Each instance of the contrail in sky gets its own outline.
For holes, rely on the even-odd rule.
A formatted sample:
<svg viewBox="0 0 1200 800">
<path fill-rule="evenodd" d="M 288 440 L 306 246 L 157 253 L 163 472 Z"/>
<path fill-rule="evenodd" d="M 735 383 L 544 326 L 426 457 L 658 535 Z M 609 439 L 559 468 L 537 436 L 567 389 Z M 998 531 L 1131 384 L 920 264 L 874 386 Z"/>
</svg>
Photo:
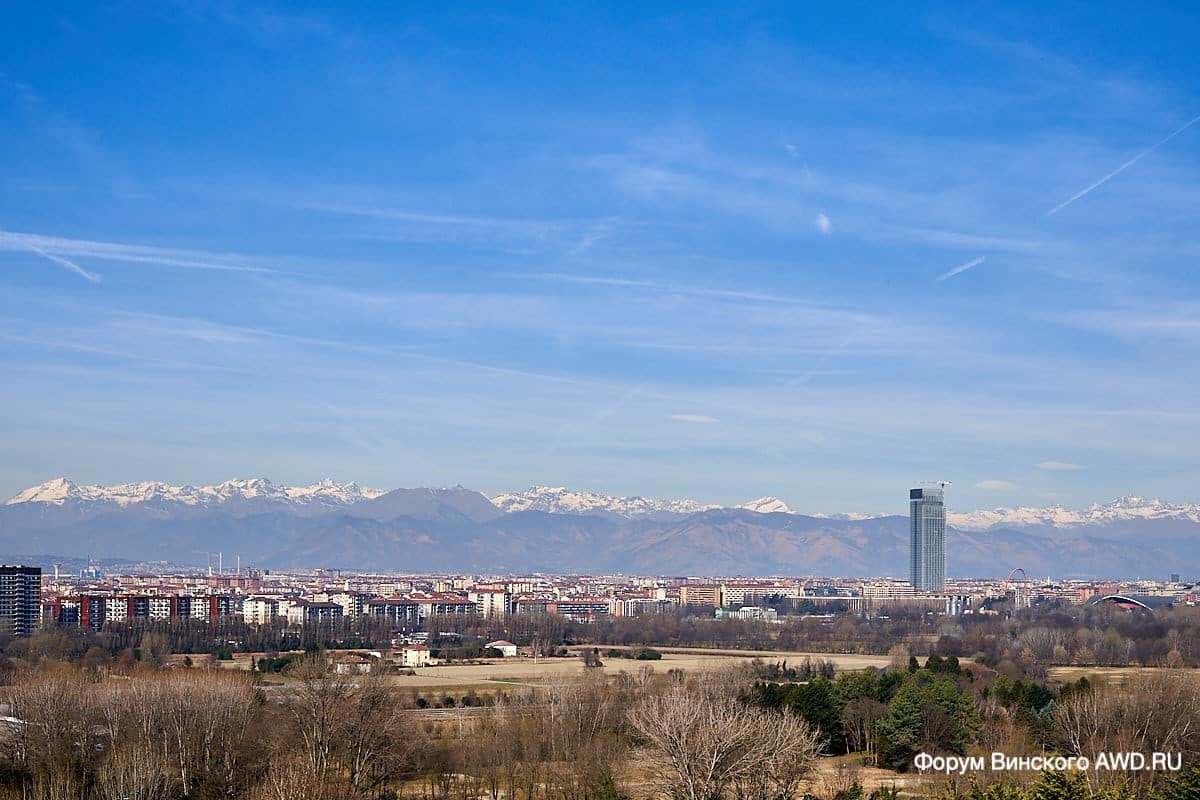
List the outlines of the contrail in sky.
<svg viewBox="0 0 1200 800">
<path fill-rule="evenodd" d="M 965 263 L 948 271 L 937 278 L 937 281 L 944 281 L 959 274 L 969 270 L 982 264 L 986 261 L 986 256 L 981 256 Z"/>
<path fill-rule="evenodd" d="M 1091 192 L 1136 163 L 1144 157 L 1185 131 L 1196 123 L 1200 121 L 1200 114 L 1187 122 L 1150 147 L 1136 155 L 1111 172 L 1050 210 L 1046 216 L 1053 215 Z"/>
<path fill-rule="evenodd" d="M 81 267 L 77 264 L 65 258 L 51 254 L 35 247 L 30 246 L 29 249 L 33 252 L 38 254 L 49 260 L 77 273 L 86 279 L 92 282 L 100 282 L 100 277 L 96 274 L 88 271 Z"/>
</svg>

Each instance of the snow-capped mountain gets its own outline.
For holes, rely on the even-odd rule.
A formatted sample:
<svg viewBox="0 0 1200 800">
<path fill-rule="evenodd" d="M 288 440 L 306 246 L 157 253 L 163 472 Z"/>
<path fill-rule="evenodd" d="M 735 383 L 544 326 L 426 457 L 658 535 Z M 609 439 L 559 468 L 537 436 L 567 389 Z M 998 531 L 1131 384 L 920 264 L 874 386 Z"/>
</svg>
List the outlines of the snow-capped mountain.
<svg viewBox="0 0 1200 800">
<path fill-rule="evenodd" d="M 307 486 L 289 487 L 264 479 L 232 479 L 213 486 L 175 486 L 162 482 L 150 481 L 107 486 L 85 485 L 60 477 L 22 491 L 4 505 L 38 504 L 91 508 L 161 507 L 170 506 L 203 509 L 233 504 L 310 509 L 349 507 L 384 496 L 387 491 L 326 479 Z M 1200 524 L 1200 503 L 1170 503 L 1134 495 L 1076 510 L 1060 506 L 998 508 L 946 513 L 948 526 L 961 530 L 981 531 L 1000 527 L 1066 529 L 1150 520 L 1173 520 Z M 519 492 L 498 494 L 489 499 L 501 512 L 539 511 L 558 514 L 612 514 L 627 518 L 652 514 L 690 514 L 724 508 L 688 499 L 657 499 L 641 497 L 618 497 L 559 487 L 534 486 Z M 779 498 L 767 496 L 732 507 L 760 513 L 797 513 Z M 830 520 L 863 521 L 887 515 L 854 513 L 808 515 Z"/>
<path fill-rule="evenodd" d="M 702 504 L 692 500 L 655 499 L 639 497 L 616 497 L 558 487 L 534 486 L 519 492 L 498 494 L 490 498 L 493 504 L 505 512 L 537 511 L 566 514 L 610 513 L 626 517 L 657 513 L 678 513 L 687 514 L 719 508 L 719 506 Z"/>
<path fill-rule="evenodd" d="M 558 487 L 534 486 L 519 492 L 499 494 L 491 497 L 491 502 L 504 512 L 538 511 L 563 514 L 589 514 L 602 513 L 630 517 L 652 514 L 689 514 L 720 509 L 724 507 L 716 504 L 705 504 L 691 499 L 658 499 L 639 497 L 618 497 Z M 767 496 L 733 507 L 761 513 L 793 513 L 786 503 L 778 498 Z"/>
<path fill-rule="evenodd" d="M 384 491 L 361 487 L 354 482 L 343 484 L 327 479 L 305 487 L 289 487 L 275 484 L 265 479 L 234 479 L 212 486 L 177 486 L 155 481 L 122 484 L 113 486 L 81 485 L 61 477 L 22 491 L 5 503 L 10 506 L 26 503 L 38 503 L 61 506 L 71 502 L 84 506 L 103 505 L 127 506 L 174 504 L 203 508 L 238 500 L 266 500 L 294 506 L 346 506 L 383 495 Z"/>
<path fill-rule="evenodd" d="M 520 492 L 499 494 L 491 497 L 493 504 L 503 511 L 511 513 L 532 510 L 550 513 L 576 514 L 605 513 L 628 517 L 659 513 L 672 514 L 688 514 L 725 508 L 717 504 L 707 504 L 688 499 L 658 499 L 639 497 L 618 497 L 558 487 L 533 486 Z M 761 513 L 795 513 L 784 501 L 775 497 L 767 496 L 732 507 Z"/>
<path fill-rule="evenodd" d="M 851 512 L 845 512 L 841 513 L 813 513 L 809 515 L 815 518 L 854 522 L 877 519 L 890 516 L 895 516 L 892 514 Z"/>
<path fill-rule="evenodd" d="M 770 496 L 765 496 L 736 507 L 760 513 L 793 513 L 791 508 L 782 500 L 778 498 Z"/>
<path fill-rule="evenodd" d="M 1059 505 L 1036 507 L 999 508 L 962 513 L 947 512 L 947 524 L 961 530 L 984 530 L 998 526 L 1024 528 L 1042 527 L 1051 528 L 1065 528 L 1142 520 L 1173 520 L 1200 523 L 1200 504 L 1176 504 L 1135 496 L 1126 496 L 1104 504 L 1094 504 L 1083 510 L 1071 510 Z"/>
<path fill-rule="evenodd" d="M 269 567 L 329 565 L 368 569 L 560 571 L 606 570 L 676 574 L 766 575 L 773 574 L 873 575 L 902 574 L 908 559 L 909 526 L 904 507 L 889 515 L 796 513 L 778 498 L 766 497 L 730 508 L 692 501 L 607 496 L 557 487 L 536 487 L 491 498 L 463 487 L 397 489 L 387 492 L 325 480 L 305 487 L 286 487 L 263 479 L 237 480 L 201 487 L 148 482 L 108 487 L 80 485 L 62 478 L 25 490 L 0 507 L 0 555 L 47 554 L 203 563 L 205 552 L 237 553 L 246 562 Z M 1130 497 L 1076 511 L 1059 507 L 998 509 L 948 514 L 950 562 L 956 576 L 998 576 L 1017 566 L 1040 573 L 1070 576 L 1127 576 L 1171 569 L 1200 575 L 1200 506 Z"/>
</svg>

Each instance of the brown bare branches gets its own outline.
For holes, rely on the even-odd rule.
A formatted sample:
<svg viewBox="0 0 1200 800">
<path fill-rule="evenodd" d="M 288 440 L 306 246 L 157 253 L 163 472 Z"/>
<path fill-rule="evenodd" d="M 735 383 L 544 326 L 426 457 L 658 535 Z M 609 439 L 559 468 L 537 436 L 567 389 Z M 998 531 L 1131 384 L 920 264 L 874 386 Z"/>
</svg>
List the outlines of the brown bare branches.
<svg viewBox="0 0 1200 800">
<path fill-rule="evenodd" d="M 648 694 L 630 714 L 630 724 L 660 760 L 659 779 L 662 790 L 676 800 L 718 800 L 733 796 L 755 800 L 793 797 L 821 750 L 817 733 L 798 717 L 762 710 L 742 703 L 727 685 L 708 683 L 678 683 L 662 693 Z"/>
</svg>

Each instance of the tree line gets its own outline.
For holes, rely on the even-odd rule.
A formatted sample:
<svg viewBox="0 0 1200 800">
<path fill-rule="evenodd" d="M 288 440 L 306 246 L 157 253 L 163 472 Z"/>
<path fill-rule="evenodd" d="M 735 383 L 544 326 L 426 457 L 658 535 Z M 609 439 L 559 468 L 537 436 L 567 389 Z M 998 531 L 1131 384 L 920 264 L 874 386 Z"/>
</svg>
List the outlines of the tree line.
<svg viewBox="0 0 1200 800">
<path fill-rule="evenodd" d="M 17 663 L 0 695 L 9 710 L 0 723 L 0 798 L 55 800 L 157 800 L 241 798 L 248 800 L 468 800 L 619 800 L 623 798 L 670 798 L 674 800 L 883 800 L 898 796 L 886 786 L 867 793 L 857 781 L 841 781 L 816 768 L 823 755 L 851 754 L 893 770 L 908 770 L 916 752 L 969 754 L 994 750 L 1013 755 L 1053 752 L 1093 757 L 1100 752 L 1182 752 L 1188 769 L 1178 775 L 1108 773 L 970 776 L 953 780 L 926 779 L 929 796 L 955 800 L 1178 800 L 1200 784 L 1200 677 L 1189 671 L 1168 670 L 1132 676 L 1118 687 L 1078 682 L 1055 688 L 1031 677 L 1011 678 L 985 665 L 935 655 L 922 660 L 896 647 L 890 668 L 828 676 L 818 662 L 778 668 L 805 672 L 804 681 L 762 680 L 763 664 L 704 674 L 656 673 L 651 663 L 630 661 L 631 670 L 611 676 L 581 666 L 577 679 L 499 690 L 487 704 L 429 712 L 387 675 L 338 675 L 323 651 L 298 656 L 283 667 L 284 683 L 266 686 L 250 671 L 200 667 L 70 663 L 48 658 Z"/>
<path fill-rule="evenodd" d="M 1077 606 L 1049 603 L 1005 615 L 978 614 L 949 617 L 902 608 L 884 609 L 875 614 L 789 617 L 776 624 L 759 620 L 715 619 L 682 607 L 671 613 L 624 617 L 599 617 L 586 623 L 547 613 L 522 613 L 505 617 L 435 616 L 411 627 L 428 632 L 431 644 L 445 649 L 448 657 L 463 659 L 482 657 L 485 642 L 503 638 L 544 656 L 561 655 L 564 647 L 580 645 L 681 646 L 837 653 L 885 654 L 899 642 L 915 654 L 966 657 L 1000 667 L 1006 673 L 1058 665 L 1200 667 L 1200 609 L 1189 607 L 1131 612 L 1109 605 Z M 140 621 L 105 624 L 100 630 L 60 630 L 53 639 L 0 641 L 12 656 L 21 657 L 32 648 L 57 647 L 55 655 L 80 657 L 89 650 L 112 657 L 139 648 L 147 633 L 155 633 L 169 652 L 199 655 L 240 652 L 273 653 L 316 648 L 385 648 L 397 634 L 411 632 L 384 619 L 365 615 L 299 625 L 279 619 L 261 625 L 249 624 L 234 616 L 215 620 Z"/>
<path fill-rule="evenodd" d="M 612 680 L 588 670 L 579 680 L 514 690 L 456 717 L 427 718 L 383 676 L 337 675 L 324 653 L 312 653 L 287 666 L 288 683 L 266 690 L 247 671 L 206 668 L 138 668 L 129 673 L 49 660 L 19 668 L 2 694 L 10 712 L 0 731 L 0 797 L 52 800 L 168 800 L 176 798 L 246 798 L 250 800 L 330 800 L 412 798 L 453 800 L 484 797 L 523 800 L 613 800 L 627 796 L 627 767 L 635 752 L 654 766 L 644 772 L 644 789 L 679 798 L 794 798 L 822 748 L 817 732 L 799 716 L 743 702 L 744 683 L 729 677 L 681 676 L 655 678 L 650 666 Z"/>
</svg>

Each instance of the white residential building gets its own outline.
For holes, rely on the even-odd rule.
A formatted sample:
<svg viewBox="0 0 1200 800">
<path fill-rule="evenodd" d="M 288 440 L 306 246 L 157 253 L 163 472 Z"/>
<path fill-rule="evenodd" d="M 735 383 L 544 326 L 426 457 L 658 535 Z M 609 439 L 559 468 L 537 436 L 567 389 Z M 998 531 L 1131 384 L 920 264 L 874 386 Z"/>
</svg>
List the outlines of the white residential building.
<svg viewBox="0 0 1200 800">
<path fill-rule="evenodd" d="M 159 620 L 163 620 L 170 619 L 172 615 L 172 598 L 163 596 L 153 596 L 148 599 L 149 613 L 150 619 Z"/>
<path fill-rule="evenodd" d="M 245 599 L 242 604 L 242 614 L 245 622 L 253 624 L 265 624 L 271 622 L 279 613 L 279 601 L 273 598 L 259 597 L 251 597 Z"/>
<path fill-rule="evenodd" d="M 347 617 L 357 617 L 363 614 L 367 598 L 363 594 L 352 592 L 343 592 L 334 594 L 329 597 L 330 601 L 339 605 L 343 608 L 343 615 Z"/>
<path fill-rule="evenodd" d="M 500 651 L 502 657 L 515 657 L 518 651 L 516 645 L 505 640 L 497 640 L 486 644 L 485 647 Z"/>
<path fill-rule="evenodd" d="M 359 654 L 347 654 L 335 660 L 333 664 L 335 672 L 340 675 L 364 675 L 370 673 L 375 662 L 369 657 Z"/>
<path fill-rule="evenodd" d="M 478 589 L 468 592 L 468 598 L 477 605 L 477 613 L 485 618 L 502 618 L 507 616 L 510 599 L 509 594 L 503 590 L 497 589 Z"/>
<path fill-rule="evenodd" d="M 105 599 L 105 622 L 122 622 L 128 620 L 128 602 L 126 598 L 122 597 L 110 597 Z"/>
<path fill-rule="evenodd" d="M 411 644 L 404 647 L 400 652 L 402 666 L 409 668 L 414 668 L 428 665 L 430 661 L 430 653 L 429 648 L 423 645 L 415 644 Z"/>
</svg>

